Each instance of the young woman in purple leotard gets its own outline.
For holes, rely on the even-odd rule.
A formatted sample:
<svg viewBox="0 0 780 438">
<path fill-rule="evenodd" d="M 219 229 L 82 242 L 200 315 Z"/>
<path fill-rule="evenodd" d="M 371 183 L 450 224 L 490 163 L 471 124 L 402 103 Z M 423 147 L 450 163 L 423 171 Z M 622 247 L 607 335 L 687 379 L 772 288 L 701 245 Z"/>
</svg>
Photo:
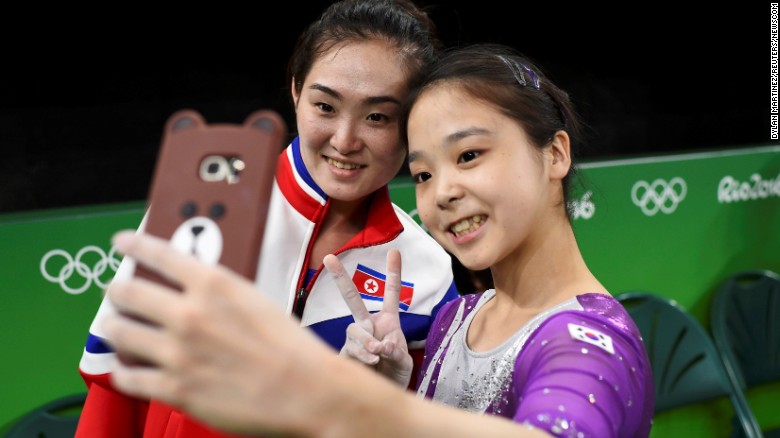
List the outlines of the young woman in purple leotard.
<svg viewBox="0 0 780 438">
<path fill-rule="evenodd" d="M 581 255 L 567 213 L 567 194 L 573 172 L 572 149 L 581 132 L 568 95 L 552 83 L 533 62 L 510 48 L 496 45 L 478 45 L 447 53 L 411 98 L 407 127 L 410 170 L 415 183 L 419 216 L 434 238 L 471 270 L 490 268 L 495 288 L 448 303 L 436 318 L 430 332 L 417 395 L 473 412 L 493 414 L 556 436 L 643 437 L 649 434 L 653 410 L 652 372 L 638 330 L 625 310 L 587 268 Z M 348 342 L 341 352 L 375 366 L 403 385 L 412 373 L 394 310 L 368 315 L 348 281 L 341 284 L 357 322 L 348 328 Z M 342 271 L 335 257 L 329 256 L 325 265 L 337 273 Z"/>
<path fill-rule="evenodd" d="M 340 355 L 334 354 L 314 335 L 296 325 L 247 282 L 223 268 L 204 266 L 189 256 L 176 253 L 159 240 L 142 234 L 122 233 L 114 238 L 118 249 L 182 284 L 183 293 L 135 281 L 118 285 L 107 293 L 113 304 L 153 325 L 119 314 L 106 319 L 104 325 L 118 351 L 139 356 L 152 365 L 141 367 L 117 363 L 111 378 L 117 387 L 131 394 L 156 397 L 185 410 L 217 428 L 240 433 L 274 433 L 298 436 L 356 437 L 435 436 L 460 437 L 648 437 L 652 421 L 654 394 L 650 364 L 636 326 L 624 309 L 589 270 L 579 250 L 567 211 L 567 191 L 573 170 L 572 149 L 581 133 L 569 98 L 528 59 L 505 46 L 478 45 L 447 52 L 405 105 L 409 165 L 416 187 L 418 213 L 428 231 L 469 269 L 490 268 L 495 288 L 453 300 L 439 311 L 429 334 L 417 393 L 405 389 L 414 368 L 399 323 L 399 298 L 407 286 L 398 249 L 388 251 L 382 310 L 369 312 L 363 301 L 375 298 L 359 291 L 335 254 L 324 259 L 354 317 Z"/>
</svg>

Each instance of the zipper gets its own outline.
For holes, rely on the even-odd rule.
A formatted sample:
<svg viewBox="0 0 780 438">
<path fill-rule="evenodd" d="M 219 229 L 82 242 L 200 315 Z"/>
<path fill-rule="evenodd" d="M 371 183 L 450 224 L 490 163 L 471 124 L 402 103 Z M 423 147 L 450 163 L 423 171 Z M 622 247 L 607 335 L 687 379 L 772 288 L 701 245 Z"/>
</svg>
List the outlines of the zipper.
<svg viewBox="0 0 780 438">
<path fill-rule="evenodd" d="M 322 209 L 315 218 L 312 219 L 316 225 L 309 242 L 301 271 L 299 275 L 298 291 L 296 293 L 293 308 L 293 313 L 301 320 L 307 300 L 311 289 L 324 268 L 321 264 L 317 272 L 311 280 L 310 284 L 305 284 L 306 272 L 313 245 L 318 237 L 323 221 L 330 207 L 331 200 L 328 199 Z M 362 245 L 346 246 L 340 248 L 333 252 L 334 255 L 338 255 L 348 250 L 360 248 L 366 248 L 381 245 L 392 241 L 398 237 L 399 232 L 385 238 L 385 239 L 374 241 L 370 243 Z M 367 222 L 358 234 L 363 233 L 368 225 Z M 368 205 L 370 209 L 373 200 L 370 200 Z M 370 196 L 375 196 L 375 193 Z"/>
<path fill-rule="evenodd" d="M 298 291 L 296 295 L 295 303 L 294 308 L 294 312 L 300 320 L 302 318 L 303 312 L 306 302 L 307 295 L 307 291 L 305 287 L 301 287 Z"/>
</svg>

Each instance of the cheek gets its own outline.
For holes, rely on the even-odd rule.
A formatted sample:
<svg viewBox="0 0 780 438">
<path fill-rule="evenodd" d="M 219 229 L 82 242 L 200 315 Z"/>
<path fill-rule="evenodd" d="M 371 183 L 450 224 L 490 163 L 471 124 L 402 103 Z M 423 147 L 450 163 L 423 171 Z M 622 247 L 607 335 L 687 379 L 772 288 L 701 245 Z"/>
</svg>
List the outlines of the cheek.
<svg viewBox="0 0 780 438">
<path fill-rule="evenodd" d="M 383 130 L 366 139 L 366 143 L 370 148 L 376 160 L 386 165 L 389 172 L 395 175 L 403 164 L 406 154 L 405 149 L 401 146 L 399 136 L 392 131 Z"/>
<path fill-rule="evenodd" d="M 331 122 L 326 118 L 322 117 L 311 108 L 307 107 L 302 109 L 299 108 L 296 114 L 296 125 L 299 136 L 306 139 L 310 143 L 316 143 L 321 142 L 323 138 L 328 138 L 334 129 Z"/>
<path fill-rule="evenodd" d="M 417 214 L 423 224 L 428 230 L 432 230 L 436 228 L 436 216 L 435 218 L 436 206 L 425 191 L 418 188 L 416 191 L 416 202 Z"/>
</svg>

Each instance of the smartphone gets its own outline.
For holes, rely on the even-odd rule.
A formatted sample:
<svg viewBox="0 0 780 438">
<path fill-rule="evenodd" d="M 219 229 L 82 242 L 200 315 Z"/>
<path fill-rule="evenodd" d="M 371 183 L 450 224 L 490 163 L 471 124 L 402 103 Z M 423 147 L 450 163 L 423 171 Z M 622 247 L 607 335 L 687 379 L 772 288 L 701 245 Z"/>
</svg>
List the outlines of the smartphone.
<svg viewBox="0 0 780 438">
<path fill-rule="evenodd" d="M 200 113 L 189 108 L 175 113 L 167 120 L 150 188 L 147 209 L 143 224 L 144 232 L 166 239 L 179 251 L 192 254 L 206 264 L 221 264 L 251 280 L 256 276 L 278 156 L 284 148 L 287 134 L 285 121 L 273 110 L 258 110 L 249 115 L 242 124 L 208 124 Z M 177 287 L 157 274 L 139 265 L 134 274 Z"/>
</svg>

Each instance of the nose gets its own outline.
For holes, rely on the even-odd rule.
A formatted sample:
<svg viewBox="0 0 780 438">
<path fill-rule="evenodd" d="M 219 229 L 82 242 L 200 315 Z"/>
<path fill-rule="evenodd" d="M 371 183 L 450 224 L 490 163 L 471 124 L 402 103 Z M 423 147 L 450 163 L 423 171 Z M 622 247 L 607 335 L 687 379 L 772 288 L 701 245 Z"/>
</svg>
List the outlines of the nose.
<svg viewBox="0 0 780 438">
<path fill-rule="evenodd" d="M 363 142 L 354 123 L 348 120 L 342 120 L 331 138 L 331 144 L 336 151 L 343 155 L 347 155 L 360 150 L 363 146 Z"/>
<path fill-rule="evenodd" d="M 465 192 L 464 192 L 463 188 L 457 181 L 455 175 L 439 175 L 436 187 L 436 192 L 435 201 L 438 208 L 444 210 L 453 208 L 454 204 L 463 198 Z"/>
</svg>

